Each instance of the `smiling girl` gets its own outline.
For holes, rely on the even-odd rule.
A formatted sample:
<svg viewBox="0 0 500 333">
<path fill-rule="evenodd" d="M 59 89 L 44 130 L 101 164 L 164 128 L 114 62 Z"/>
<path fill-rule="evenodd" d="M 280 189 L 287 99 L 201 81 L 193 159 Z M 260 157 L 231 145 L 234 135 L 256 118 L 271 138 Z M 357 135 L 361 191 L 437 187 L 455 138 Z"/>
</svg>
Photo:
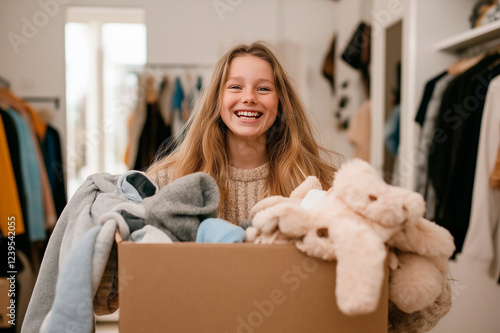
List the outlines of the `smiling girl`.
<svg viewBox="0 0 500 333">
<path fill-rule="evenodd" d="M 161 187 L 180 177 L 199 171 L 209 174 L 217 181 L 221 194 L 221 204 L 219 208 L 219 217 L 237 225 L 249 217 L 249 212 L 253 205 L 263 198 L 272 195 L 288 196 L 309 175 L 317 176 L 325 189 L 331 187 L 335 170 L 323 157 L 330 153 L 316 143 L 306 112 L 288 76 L 272 52 L 263 43 L 257 42 L 250 45 L 240 45 L 227 52 L 217 63 L 211 80 L 193 114 L 186 125 L 185 137 L 172 153 L 157 160 L 147 171 L 148 175 Z"/>
</svg>

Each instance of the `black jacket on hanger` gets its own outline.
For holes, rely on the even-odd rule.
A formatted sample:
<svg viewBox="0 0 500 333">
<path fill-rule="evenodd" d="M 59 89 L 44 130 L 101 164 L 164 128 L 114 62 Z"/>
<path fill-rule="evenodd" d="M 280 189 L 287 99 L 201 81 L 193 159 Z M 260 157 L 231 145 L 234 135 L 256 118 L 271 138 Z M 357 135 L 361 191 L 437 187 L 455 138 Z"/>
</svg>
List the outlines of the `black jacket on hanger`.
<svg viewBox="0 0 500 333">
<path fill-rule="evenodd" d="M 436 83 L 449 72 L 445 71 L 440 73 L 428 81 L 425 86 L 424 91 L 420 105 L 415 118 L 415 122 L 417 122 L 422 127 L 424 123 L 427 110 L 428 106 L 433 94 Z"/>
<path fill-rule="evenodd" d="M 499 53 L 486 57 L 468 70 L 451 81 L 444 93 L 436 124 L 436 133 L 429 155 L 429 179 L 434 187 L 436 194 L 436 222 L 449 230 L 455 239 L 456 253 L 461 252 L 469 224 L 473 186 L 481 120 L 488 86 L 491 80 L 500 73 L 500 68 L 496 63 L 500 58 Z"/>
<path fill-rule="evenodd" d="M 160 108 L 158 101 L 153 102 L 155 103 L 148 103 L 146 109 L 147 114 L 145 124 L 141 133 L 139 140 L 138 152 L 134 168 L 136 170 L 142 170 L 147 168 L 153 161 L 156 153 L 165 141 L 171 139 L 172 131 L 170 126 L 166 125 L 161 115 Z"/>
<path fill-rule="evenodd" d="M 7 138 L 7 142 L 9 150 L 12 165 L 14 173 L 17 190 L 25 227 L 26 228 L 30 221 L 26 221 L 27 216 L 26 211 L 27 208 L 26 203 L 26 197 L 24 189 L 24 185 L 21 170 L 20 145 L 19 147 L 18 133 L 14 122 L 10 115 L 6 112 L 0 109 L 0 113 L 4 126 L 4 130 Z M 27 229 L 24 233 L 28 233 Z"/>
<path fill-rule="evenodd" d="M 60 138 L 58 131 L 53 127 L 48 124 L 44 140 L 41 145 L 44 159 L 44 163 L 46 168 L 49 181 L 55 206 L 57 217 L 60 216 L 67 202 L 62 156 Z"/>
<path fill-rule="evenodd" d="M 16 248 L 24 252 L 30 262 L 32 260 L 31 243 L 29 237 L 29 222 L 27 219 L 27 208 L 24 182 L 21 172 L 21 165 L 22 161 L 20 157 L 20 149 L 17 130 L 14 121 L 8 113 L 0 109 L 0 113 L 4 126 L 5 134 L 6 134 L 11 161 L 14 171 L 15 180 L 24 223 L 25 233 L 20 235 L 16 235 Z M 5 259 L 5 265 L 7 262 Z"/>
</svg>

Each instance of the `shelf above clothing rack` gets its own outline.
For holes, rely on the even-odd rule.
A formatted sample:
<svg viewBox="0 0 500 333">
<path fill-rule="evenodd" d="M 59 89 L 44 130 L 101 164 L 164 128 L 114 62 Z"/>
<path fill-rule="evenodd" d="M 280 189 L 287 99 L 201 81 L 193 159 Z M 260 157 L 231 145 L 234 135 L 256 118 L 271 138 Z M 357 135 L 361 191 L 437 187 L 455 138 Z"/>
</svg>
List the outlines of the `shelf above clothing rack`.
<svg viewBox="0 0 500 333">
<path fill-rule="evenodd" d="M 439 51 L 446 52 L 457 53 L 469 48 L 478 46 L 496 39 L 500 39 L 500 21 L 496 21 L 477 27 L 451 37 L 444 40 L 436 44 L 435 49 Z"/>
</svg>

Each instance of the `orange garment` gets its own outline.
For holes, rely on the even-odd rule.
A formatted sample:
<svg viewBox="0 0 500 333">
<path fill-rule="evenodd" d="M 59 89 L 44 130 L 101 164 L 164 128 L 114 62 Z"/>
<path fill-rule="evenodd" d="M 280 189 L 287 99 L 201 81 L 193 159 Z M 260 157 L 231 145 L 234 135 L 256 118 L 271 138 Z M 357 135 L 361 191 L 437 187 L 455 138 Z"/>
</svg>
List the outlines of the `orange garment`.
<svg viewBox="0 0 500 333">
<path fill-rule="evenodd" d="M 370 106 L 370 100 L 366 100 L 361 106 L 357 112 L 353 117 L 350 122 L 347 134 L 349 139 L 353 144 L 355 148 L 355 157 L 362 159 L 367 162 L 370 162 L 370 147 L 371 129 Z"/>
<path fill-rule="evenodd" d="M 131 145 L 132 143 L 130 139 L 131 135 L 131 129 L 134 119 L 134 114 L 132 113 L 127 119 L 127 125 L 128 135 L 129 141 L 128 141 L 124 156 L 124 163 L 128 166 L 129 164 L 129 160 L 131 152 Z"/>
<path fill-rule="evenodd" d="M 9 236 L 9 221 L 13 222 L 15 218 L 15 235 L 19 235 L 25 233 L 24 223 L 15 177 L 5 132 L 2 117 L 0 117 L 0 167 L 2 178 L 2 188 L 0 192 L 0 230 L 4 236 Z"/>
<path fill-rule="evenodd" d="M 43 142 L 45 139 L 45 137 L 47 129 L 47 125 L 42 119 L 39 115 L 39 114 L 31 105 L 26 103 L 23 101 L 24 105 L 29 113 L 32 123 L 32 128 L 34 129 L 37 136 L 39 140 Z"/>
<path fill-rule="evenodd" d="M 500 145 L 499 147 L 495 163 L 494 167 L 492 171 L 490 179 L 490 183 L 493 188 L 500 188 Z"/>
<path fill-rule="evenodd" d="M 11 108 L 20 113 L 27 122 L 32 132 L 32 137 L 40 167 L 40 175 L 42 187 L 43 202 L 45 215 L 45 224 L 47 229 L 52 229 L 55 225 L 57 218 L 54 202 L 42 153 L 40 147 L 40 141 L 44 140 L 46 132 L 46 124 L 39 116 L 35 109 L 33 109 L 30 105 L 14 94 L 8 89 L 0 89 L 0 100 L 9 105 Z"/>
</svg>

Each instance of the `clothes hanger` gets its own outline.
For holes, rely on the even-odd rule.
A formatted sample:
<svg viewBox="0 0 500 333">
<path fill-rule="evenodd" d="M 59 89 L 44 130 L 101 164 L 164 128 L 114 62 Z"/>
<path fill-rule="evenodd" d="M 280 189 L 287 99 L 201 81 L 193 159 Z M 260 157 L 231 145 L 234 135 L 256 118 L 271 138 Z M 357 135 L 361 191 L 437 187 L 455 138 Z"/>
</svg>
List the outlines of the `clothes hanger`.
<svg viewBox="0 0 500 333">
<path fill-rule="evenodd" d="M 463 58 L 459 59 L 450 65 L 447 69 L 448 73 L 457 75 L 461 74 L 473 66 L 481 60 L 487 56 L 496 55 L 500 55 L 500 38 L 497 38 L 479 45 L 467 48 L 462 54 Z M 494 61 L 495 65 L 497 64 L 497 61 Z"/>
<path fill-rule="evenodd" d="M 9 108 L 9 106 L 1 100 L 0 101 L 0 109 L 3 111 L 7 111 Z"/>
<path fill-rule="evenodd" d="M 7 88 L 0 88 L 0 101 L 7 105 L 7 109 L 12 109 L 20 113 L 26 114 L 30 113 L 28 111 L 23 104 L 22 100 L 20 98 L 13 94 L 11 90 Z"/>
<path fill-rule="evenodd" d="M 149 75 L 146 80 L 146 99 L 147 103 L 153 103 L 157 101 L 158 97 L 158 95 L 155 86 L 155 78 L 151 75 Z"/>
<path fill-rule="evenodd" d="M 45 107 L 38 109 L 38 114 L 43 121 L 47 124 L 51 123 L 53 121 L 55 114 L 54 110 L 50 108 L 46 107 Z"/>
<path fill-rule="evenodd" d="M 0 109 L 7 111 L 10 107 L 5 98 L 3 91 L 9 88 L 0 87 Z"/>
<path fill-rule="evenodd" d="M 447 73 L 454 75 L 459 75 L 463 73 L 467 70 L 472 67 L 485 57 L 485 53 L 484 52 L 477 55 L 469 57 L 459 59 L 451 64 L 447 69 Z"/>
</svg>

